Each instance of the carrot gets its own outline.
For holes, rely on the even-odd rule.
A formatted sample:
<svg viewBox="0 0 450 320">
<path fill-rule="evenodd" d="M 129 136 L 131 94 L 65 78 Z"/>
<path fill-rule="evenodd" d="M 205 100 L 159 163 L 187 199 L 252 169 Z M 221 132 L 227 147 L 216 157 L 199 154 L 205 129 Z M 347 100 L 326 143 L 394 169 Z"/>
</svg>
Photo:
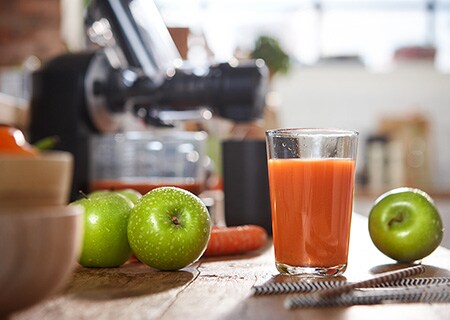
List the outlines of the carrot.
<svg viewBox="0 0 450 320">
<path fill-rule="evenodd" d="M 230 227 L 213 227 L 211 231 L 211 235 L 205 252 L 203 256 L 207 257 L 216 256 L 221 256 L 239 254 L 243 253 L 261 248 L 267 242 L 267 233 L 265 229 L 256 225 L 242 225 L 244 226 Z"/>
</svg>

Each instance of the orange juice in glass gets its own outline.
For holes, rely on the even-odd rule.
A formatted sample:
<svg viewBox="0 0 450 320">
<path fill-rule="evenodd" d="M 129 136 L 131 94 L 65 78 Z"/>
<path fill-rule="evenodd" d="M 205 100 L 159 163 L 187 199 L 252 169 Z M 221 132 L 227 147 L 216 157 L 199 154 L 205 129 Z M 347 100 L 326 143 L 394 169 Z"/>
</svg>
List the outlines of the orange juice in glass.
<svg viewBox="0 0 450 320">
<path fill-rule="evenodd" d="M 353 200 L 355 168 L 358 132 L 332 129 L 279 129 L 266 131 L 267 141 L 269 181 L 272 211 L 272 224 L 276 266 L 279 271 L 286 274 L 339 275 L 345 271 L 347 264 L 350 229 Z"/>
</svg>

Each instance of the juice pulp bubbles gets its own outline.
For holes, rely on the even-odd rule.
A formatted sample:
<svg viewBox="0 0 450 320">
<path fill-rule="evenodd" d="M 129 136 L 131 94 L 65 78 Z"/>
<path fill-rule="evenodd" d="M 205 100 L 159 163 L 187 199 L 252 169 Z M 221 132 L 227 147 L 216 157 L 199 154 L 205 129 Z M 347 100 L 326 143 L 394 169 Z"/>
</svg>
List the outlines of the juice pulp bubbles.
<svg viewBox="0 0 450 320">
<path fill-rule="evenodd" d="M 286 159 L 268 159 L 268 165 L 272 211 L 273 237 L 275 252 L 275 259 L 278 264 L 290 266 L 315 267 L 341 266 L 345 269 L 347 262 L 354 184 L 355 160 L 336 158 L 308 159 L 288 158 Z"/>
</svg>

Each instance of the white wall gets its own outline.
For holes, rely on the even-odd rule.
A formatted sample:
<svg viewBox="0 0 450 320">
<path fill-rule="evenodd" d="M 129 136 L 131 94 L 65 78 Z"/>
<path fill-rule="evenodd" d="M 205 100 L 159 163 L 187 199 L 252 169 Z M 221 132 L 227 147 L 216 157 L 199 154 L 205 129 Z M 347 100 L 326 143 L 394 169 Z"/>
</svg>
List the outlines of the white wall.
<svg viewBox="0 0 450 320">
<path fill-rule="evenodd" d="M 372 73 L 359 64 L 353 63 L 328 64 L 312 67 L 297 67 L 286 76 L 276 78 L 273 84 L 281 99 L 280 120 L 280 126 L 289 127 L 297 126 L 302 127 L 338 127 L 358 130 L 361 135 L 361 153 L 363 149 L 363 143 L 368 134 L 374 133 L 380 118 L 388 115 L 399 116 L 418 111 L 426 114 L 432 123 L 433 163 L 433 180 L 436 187 L 450 189 L 450 75 L 437 72 L 431 63 L 422 63 L 398 64 L 392 71 L 385 73 Z M 358 154 L 359 159 L 363 159 L 363 154 Z"/>
</svg>

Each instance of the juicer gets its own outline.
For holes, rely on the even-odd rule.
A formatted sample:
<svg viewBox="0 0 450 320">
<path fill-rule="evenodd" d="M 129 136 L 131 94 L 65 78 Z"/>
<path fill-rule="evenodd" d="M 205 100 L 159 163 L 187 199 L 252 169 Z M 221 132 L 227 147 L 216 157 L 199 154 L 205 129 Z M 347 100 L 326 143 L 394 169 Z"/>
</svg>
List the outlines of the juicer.
<svg viewBox="0 0 450 320">
<path fill-rule="evenodd" d="M 89 176 L 90 142 L 92 136 L 124 131 L 125 117 L 131 115 L 146 125 L 148 130 L 158 127 L 170 126 L 172 120 L 198 117 L 206 107 L 214 116 L 226 118 L 238 122 L 252 121 L 262 116 L 268 76 L 267 68 L 262 60 L 212 64 L 203 68 L 190 67 L 182 60 L 155 4 L 150 0 L 92 0 L 88 7 L 85 18 L 86 32 L 89 39 L 89 51 L 63 54 L 49 61 L 32 75 L 32 89 L 29 134 L 31 143 L 49 136 L 57 136 L 59 140 L 58 149 L 71 152 L 74 156 L 74 171 L 71 198 L 77 198 L 79 191 L 89 192 Z"/>
</svg>

